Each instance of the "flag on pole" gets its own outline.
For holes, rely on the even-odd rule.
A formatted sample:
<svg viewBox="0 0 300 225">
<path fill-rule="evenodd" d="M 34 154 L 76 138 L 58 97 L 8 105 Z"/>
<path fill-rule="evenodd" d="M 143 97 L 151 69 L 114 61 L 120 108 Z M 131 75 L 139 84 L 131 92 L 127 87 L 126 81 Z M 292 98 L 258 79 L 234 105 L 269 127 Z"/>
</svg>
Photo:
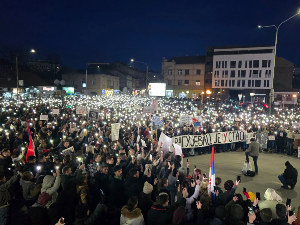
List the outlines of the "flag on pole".
<svg viewBox="0 0 300 225">
<path fill-rule="evenodd" d="M 211 156 L 210 165 L 209 178 L 208 193 L 211 197 L 213 204 L 215 201 L 215 195 L 214 191 L 215 181 L 215 177 L 214 160 L 214 146 L 212 146 Z"/>
<path fill-rule="evenodd" d="M 29 156 L 35 156 L 35 154 L 34 147 L 35 149 L 34 143 L 33 143 L 30 129 L 28 121 L 28 119 L 26 119 L 28 132 L 29 139 L 29 143 L 27 152 L 26 157 L 26 162 L 28 162 L 28 160 L 27 160 Z"/>
</svg>

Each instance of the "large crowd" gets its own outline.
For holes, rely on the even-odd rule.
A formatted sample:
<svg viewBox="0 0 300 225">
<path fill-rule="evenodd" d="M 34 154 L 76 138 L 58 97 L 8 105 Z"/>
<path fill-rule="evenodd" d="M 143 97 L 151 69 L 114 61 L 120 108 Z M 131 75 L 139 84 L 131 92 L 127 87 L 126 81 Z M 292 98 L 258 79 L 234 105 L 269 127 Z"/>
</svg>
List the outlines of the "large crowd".
<svg viewBox="0 0 300 225">
<path fill-rule="evenodd" d="M 169 137 L 184 135 L 195 135 L 236 130 L 243 130 L 254 135 L 263 152 L 293 155 L 298 156 L 298 146 L 300 146 L 300 131 L 298 124 L 300 112 L 297 108 L 274 109 L 272 116 L 268 116 L 266 105 L 258 103 L 218 102 L 207 102 L 203 104 L 196 100 L 172 98 L 158 98 L 121 95 L 110 97 L 70 97 L 63 99 L 50 98 L 13 100 L 0 99 L 0 124 L 0 224 L 63 225 L 80 224 L 89 225 L 104 224 L 139 225 L 196 224 L 200 225 L 285 224 L 300 223 L 291 210 L 291 204 L 284 204 L 274 189 L 268 188 L 261 200 L 255 194 L 239 188 L 239 180 L 222 181 L 221 177 L 216 177 L 213 198 L 210 193 L 208 178 L 200 168 L 191 168 L 185 157 L 210 153 L 213 146 L 216 153 L 249 149 L 249 144 L 245 141 L 198 148 L 184 148 L 182 154 L 175 154 L 174 149 L 166 152 L 161 150 L 161 144 L 158 140 L 162 133 Z M 192 115 L 201 117 L 201 125 L 181 124 L 180 115 Z M 152 121 L 153 116 L 160 116 L 163 120 L 162 126 L 156 128 Z M 112 126 L 116 123 L 121 123 L 117 138 L 113 137 Z M 287 179 L 290 163 L 286 162 L 287 170 L 283 175 Z M 88 113 L 93 109 L 93 118 Z M 154 110 L 151 114 L 144 109 Z M 78 115 L 79 106 L 82 112 Z M 29 154 L 32 147 L 33 154 Z"/>
</svg>

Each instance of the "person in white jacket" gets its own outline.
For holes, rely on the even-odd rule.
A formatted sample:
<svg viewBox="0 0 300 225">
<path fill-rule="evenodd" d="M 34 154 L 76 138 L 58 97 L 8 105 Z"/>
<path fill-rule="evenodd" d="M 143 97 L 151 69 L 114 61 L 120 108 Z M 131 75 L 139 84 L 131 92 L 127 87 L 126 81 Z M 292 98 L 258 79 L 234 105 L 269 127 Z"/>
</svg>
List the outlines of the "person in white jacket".
<svg viewBox="0 0 300 225">
<path fill-rule="evenodd" d="M 187 192 L 186 205 L 186 221 L 192 220 L 193 216 L 193 213 L 191 208 L 191 204 L 198 198 L 200 186 L 200 179 L 196 180 L 196 185 L 194 181 L 191 185 L 191 186 L 196 188 L 195 189 L 194 193 L 189 199 L 187 196 L 188 196 L 188 192 Z"/>
<path fill-rule="evenodd" d="M 138 199 L 135 195 L 134 197 L 131 197 L 128 201 L 128 205 L 124 206 L 121 211 L 120 225 L 145 225 L 144 219 L 142 214 L 141 209 L 137 208 L 138 203 Z"/>
<path fill-rule="evenodd" d="M 44 177 L 42 186 L 41 193 L 45 193 L 49 194 L 52 198 L 51 199 L 46 205 L 47 208 L 49 208 L 51 204 L 52 204 L 57 201 L 56 200 L 58 195 L 57 191 L 59 188 L 61 183 L 61 179 L 59 175 L 59 170 L 55 171 L 58 173 L 54 174 L 56 177 L 49 175 L 48 175 Z M 54 182 L 54 186 L 53 184 Z"/>
</svg>

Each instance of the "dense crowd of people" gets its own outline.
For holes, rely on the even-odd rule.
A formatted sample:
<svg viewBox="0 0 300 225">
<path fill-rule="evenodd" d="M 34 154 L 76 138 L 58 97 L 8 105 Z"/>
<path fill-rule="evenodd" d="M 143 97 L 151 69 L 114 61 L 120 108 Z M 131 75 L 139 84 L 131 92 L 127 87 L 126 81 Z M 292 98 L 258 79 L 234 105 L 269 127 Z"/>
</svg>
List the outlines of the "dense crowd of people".
<svg viewBox="0 0 300 225">
<path fill-rule="evenodd" d="M 298 154 L 299 140 L 297 134 L 299 111 L 295 109 L 277 109 L 272 116 L 268 117 L 264 106 L 260 104 L 238 104 L 231 102 L 218 102 L 202 104 L 193 100 L 164 98 L 156 99 L 148 97 L 122 95 L 113 97 L 95 97 L 91 98 L 71 97 L 63 100 L 51 98 L 43 99 L 25 99 L 18 101 L 1 99 L 0 126 L 0 146 L 1 150 L 0 161 L 0 224 L 26 224 L 39 225 L 66 224 L 87 225 L 100 224 L 145 225 L 189 224 L 208 225 L 263 224 L 285 224 L 300 223 L 291 210 L 291 204 L 284 205 L 281 198 L 274 189 L 267 189 L 262 200 L 254 194 L 245 190 L 240 190 L 239 181 L 228 180 L 223 183 L 220 177 L 215 178 L 215 190 L 212 197 L 209 188 L 209 179 L 200 168 L 190 168 L 189 162 L 184 161 L 183 157 L 211 153 L 212 146 L 197 148 L 183 149 L 183 153 L 178 155 L 171 149 L 167 152 L 161 150 L 161 145 L 158 140 L 162 132 L 169 137 L 184 135 L 196 135 L 233 130 L 245 130 L 253 133 L 262 151 L 282 153 L 289 155 Z M 231 144 L 214 145 L 216 152 L 245 150 L 250 146 L 245 141 Z M 201 116 L 201 125 L 197 128 L 191 124 L 180 124 L 180 118 L 182 114 Z M 162 116 L 163 123 L 162 127 L 153 127 L 152 115 Z M 78 114 L 77 106 L 97 110 L 97 115 L 91 118 L 85 108 L 81 108 L 84 113 Z M 117 140 L 113 140 L 112 126 L 115 122 L 120 124 Z M 288 183 L 289 170 L 279 178 Z M 154 106 L 154 112 L 150 113 L 145 112 L 145 108 Z M 32 146 L 33 154 L 28 153 Z M 291 166 L 287 161 L 287 169 Z M 41 115 L 48 116 L 45 120 Z"/>
</svg>

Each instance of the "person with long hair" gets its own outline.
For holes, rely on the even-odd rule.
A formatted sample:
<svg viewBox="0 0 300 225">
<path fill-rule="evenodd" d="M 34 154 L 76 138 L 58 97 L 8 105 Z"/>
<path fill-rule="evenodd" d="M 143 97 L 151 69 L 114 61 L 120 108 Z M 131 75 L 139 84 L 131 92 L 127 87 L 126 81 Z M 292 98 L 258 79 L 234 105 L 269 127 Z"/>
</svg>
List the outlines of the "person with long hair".
<svg viewBox="0 0 300 225">
<path fill-rule="evenodd" d="M 168 206 L 169 204 L 169 195 L 166 193 L 162 192 L 156 197 L 156 201 L 154 204 L 148 212 L 147 219 L 147 224 L 150 225 L 166 225 L 170 223 L 172 218 L 172 213 L 170 207 Z"/>
<path fill-rule="evenodd" d="M 120 225 L 143 225 L 145 224 L 143 215 L 141 209 L 137 208 L 138 202 L 138 198 L 135 196 L 128 199 L 128 205 L 124 206 L 121 210 L 121 212 Z"/>
</svg>

